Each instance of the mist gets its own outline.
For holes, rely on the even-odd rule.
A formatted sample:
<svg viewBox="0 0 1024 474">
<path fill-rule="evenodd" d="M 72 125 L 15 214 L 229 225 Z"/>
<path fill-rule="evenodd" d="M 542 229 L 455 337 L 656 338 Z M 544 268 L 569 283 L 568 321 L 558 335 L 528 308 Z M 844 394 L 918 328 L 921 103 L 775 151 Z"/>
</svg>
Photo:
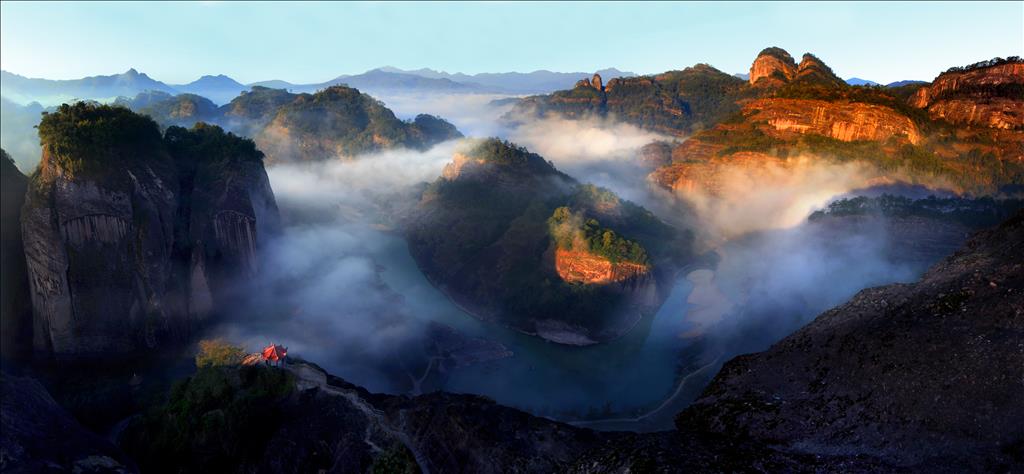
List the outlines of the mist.
<svg viewBox="0 0 1024 474">
<path fill-rule="evenodd" d="M 697 394 L 714 371 L 692 379 L 685 376 L 741 353 L 763 349 L 866 287 L 915 279 L 923 269 L 919 262 L 901 261 L 894 249 L 890 225 L 881 218 L 848 225 L 840 221 L 808 222 L 807 217 L 836 198 L 877 182 L 877 172 L 857 164 L 837 164 L 807 156 L 757 167 L 727 165 L 718 170 L 715 189 L 699 186 L 671 191 L 660 188 L 646 177 L 653 170 L 639 159 L 639 148 L 653 141 L 679 141 L 607 118 L 563 119 L 550 117 L 509 123 L 500 120 L 508 105 L 495 105 L 489 95 L 432 95 L 383 98 L 401 119 L 428 112 L 452 121 L 468 136 L 499 135 L 541 155 L 578 181 L 596 184 L 648 208 L 661 219 L 696 236 L 702 262 L 680 271 L 674 292 L 647 331 L 588 349 L 553 346 L 493 324 L 480 322 L 453 305 L 414 265 L 402 235 L 402 221 L 413 214 L 425 184 L 437 179 L 462 142 L 450 140 L 426 151 L 394 150 L 311 163 L 280 163 L 267 168 L 287 229 L 265 248 L 265 269 L 249 304 L 237 308 L 214 332 L 254 350 L 271 341 L 289 346 L 291 353 L 312 360 L 333 373 L 373 391 L 404 393 L 444 390 L 488 395 L 501 403 L 570 421 L 597 409 L 633 414 L 660 404 L 671 393 L 683 394 L 642 426 L 630 424 L 625 429 L 663 429 L 670 426 L 672 413 Z M 473 346 L 473 356 L 431 366 L 439 326 L 446 340 L 473 341 L 453 346 Z"/>
</svg>

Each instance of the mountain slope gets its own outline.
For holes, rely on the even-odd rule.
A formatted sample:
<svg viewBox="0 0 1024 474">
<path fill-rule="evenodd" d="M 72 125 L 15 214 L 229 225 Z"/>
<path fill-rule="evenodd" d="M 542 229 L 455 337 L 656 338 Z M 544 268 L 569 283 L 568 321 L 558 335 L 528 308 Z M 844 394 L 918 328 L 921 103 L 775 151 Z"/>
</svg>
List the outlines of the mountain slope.
<svg viewBox="0 0 1024 474">
<path fill-rule="evenodd" d="M 249 87 L 240 83 L 229 77 L 224 75 L 210 76 L 212 75 L 204 75 L 198 79 L 187 84 L 175 85 L 170 86 L 178 91 L 185 93 L 193 94 L 205 97 L 219 104 L 223 104 L 228 102 L 239 95 L 240 93 L 249 89 Z"/>
<path fill-rule="evenodd" d="M 996 228 L 976 234 L 961 250 L 930 269 L 918 282 L 863 290 L 850 301 L 819 316 L 815 321 L 761 353 L 738 357 L 726 364 L 701 398 L 679 416 L 677 423 L 681 429 L 695 429 L 732 437 L 749 438 L 801 453 L 873 456 L 898 465 L 931 466 L 949 471 L 1006 471 L 1009 463 L 1024 463 L 1024 408 L 1019 397 L 1024 391 L 1024 319 L 1024 213 L 1020 213 Z"/>
<path fill-rule="evenodd" d="M 507 142 L 488 138 L 455 155 L 441 177 L 425 191 L 406 228 L 410 251 L 427 278 L 472 315 L 559 343 L 586 345 L 612 340 L 631 330 L 640 320 L 651 315 L 667 294 L 668 280 L 674 268 L 688 258 L 689 237 L 664 224 L 647 211 L 602 189 L 577 183 L 537 155 Z"/>
</svg>

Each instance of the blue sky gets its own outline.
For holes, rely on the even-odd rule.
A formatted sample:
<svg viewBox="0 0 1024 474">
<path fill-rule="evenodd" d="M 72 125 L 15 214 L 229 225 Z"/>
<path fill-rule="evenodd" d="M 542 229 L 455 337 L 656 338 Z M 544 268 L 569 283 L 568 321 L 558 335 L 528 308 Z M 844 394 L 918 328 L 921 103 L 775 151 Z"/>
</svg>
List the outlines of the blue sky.
<svg viewBox="0 0 1024 474">
<path fill-rule="evenodd" d="M 385 65 L 407 68 L 424 67 L 466 73 L 537 70 L 590 71 L 609 66 L 649 74 L 706 62 L 729 73 L 746 72 L 758 51 L 772 45 L 783 47 L 798 58 L 804 52 L 814 52 L 843 77 L 857 76 L 885 83 L 908 78 L 929 80 L 946 68 L 995 57 L 1024 54 L 1024 2 L 791 3 L 614 3 L 610 2 L 532 3 L 267 3 L 208 2 L 176 3 L 55 3 L 0 2 L 0 68 L 31 77 L 62 79 L 122 72 L 132 67 L 168 83 L 188 82 L 203 74 L 227 74 L 244 83 L 277 78 L 295 82 L 316 82 Z"/>
</svg>

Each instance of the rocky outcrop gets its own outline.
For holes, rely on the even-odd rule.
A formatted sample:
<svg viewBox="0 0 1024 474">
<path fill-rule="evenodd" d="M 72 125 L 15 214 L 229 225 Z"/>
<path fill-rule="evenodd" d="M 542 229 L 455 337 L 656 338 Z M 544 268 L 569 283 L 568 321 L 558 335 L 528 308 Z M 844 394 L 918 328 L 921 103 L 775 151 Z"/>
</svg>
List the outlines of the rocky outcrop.
<svg viewBox="0 0 1024 474">
<path fill-rule="evenodd" d="M 1024 337 L 1024 213 L 1019 213 L 997 228 L 977 234 L 961 250 L 930 269 L 917 284 L 897 284 L 862 291 L 850 301 L 819 316 L 812 323 L 761 353 L 738 357 L 727 363 L 700 399 L 677 418 L 680 429 L 704 431 L 732 438 L 752 439 L 798 453 L 821 455 L 839 454 L 872 458 L 897 466 L 950 471 L 1015 471 L 1024 461 L 1024 408 L 1018 395 L 1024 391 L 1024 350 L 1019 343 Z"/>
<path fill-rule="evenodd" d="M 660 168 L 648 177 L 660 186 L 690 195 L 722 196 L 727 184 L 741 173 L 747 181 L 769 186 L 781 175 L 787 174 L 789 169 L 796 164 L 796 160 L 790 161 L 760 153 L 750 152 L 739 152 L 725 157 L 715 157 L 704 160 L 694 160 Z"/>
<path fill-rule="evenodd" d="M 761 51 L 751 66 L 748 80 L 750 85 L 760 87 L 769 87 L 781 85 L 793 79 L 797 72 L 797 65 L 792 57 L 784 49 L 772 47 Z"/>
<path fill-rule="evenodd" d="M 795 76 L 796 80 L 815 83 L 833 87 L 845 87 L 847 84 L 840 78 L 822 61 L 811 53 L 805 53 L 797 68 Z"/>
<path fill-rule="evenodd" d="M 135 467 L 116 446 L 81 426 L 72 416 L 59 406 L 40 383 L 32 378 L 0 373 L 0 471 L 8 473 L 59 472 L 90 473 L 123 473 L 136 472 Z"/>
<path fill-rule="evenodd" d="M 926 108 L 933 119 L 941 119 L 953 124 L 1015 130 L 1024 129 L 1024 62 L 1018 58 L 1005 60 L 996 60 L 963 68 L 955 68 L 940 75 L 929 85 L 920 88 L 909 100 L 911 105 L 918 108 Z"/>
<path fill-rule="evenodd" d="M 183 342 L 199 321 L 214 311 L 219 298 L 257 271 L 256 247 L 275 232 L 277 211 L 259 153 L 251 142 L 226 134 L 217 127 L 199 126 L 190 131 L 173 126 L 163 138 L 152 121 L 123 109 L 79 103 L 45 117 L 39 128 L 44 150 L 38 173 L 33 178 L 21 215 L 33 311 L 33 345 L 38 354 L 60 360 L 146 352 L 170 343 Z M 103 129 L 108 126 L 120 128 L 117 133 Z"/>
<path fill-rule="evenodd" d="M 1015 130 L 1024 129 L 1024 100 L 1015 100 L 1004 98 L 994 98 L 981 101 L 969 99 L 957 99 L 941 100 L 934 103 L 927 109 L 932 118 L 944 120 L 956 125 L 976 126 L 1009 130 Z"/>
<path fill-rule="evenodd" d="M 612 262 L 605 258 L 586 252 L 561 249 L 557 249 L 555 253 L 555 269 L 559 276 L 564 280 L 571 283 L 598 284 L 618 283 L 639 278 L 648 275 L 650 268 L 646 265 L 627 262 Z"/>
<path fill-rule="evenodd" d="M 836 103 L 819 100 L 793 99 L 758 99 L 750 102 L 744 106 L 743 113 L 748 122 L 767 124 L 763 129 L 769 133 L 781 137 L 787 137 L 796 134 L 816 134 L 847 142 L 864 140 L 883 141 L 893 138 L 915 144 L 921 142 L 922 135 L 915 123 L 907 117 L 890 108 L 878 105 L 852 102 L 848 103 Z"/>
<path fill-rule="evenodd" d="M 0 357 L 4 362 L 26 359 L 31 351 L 32 320 L 27 268 L 20 226 L 21 208 L 24 202 L 28 179 L 19 171 L 5 151 L 0 150 L 0 246 L 0 293 L 3 297 L 0 301 Z"/>
</svg>

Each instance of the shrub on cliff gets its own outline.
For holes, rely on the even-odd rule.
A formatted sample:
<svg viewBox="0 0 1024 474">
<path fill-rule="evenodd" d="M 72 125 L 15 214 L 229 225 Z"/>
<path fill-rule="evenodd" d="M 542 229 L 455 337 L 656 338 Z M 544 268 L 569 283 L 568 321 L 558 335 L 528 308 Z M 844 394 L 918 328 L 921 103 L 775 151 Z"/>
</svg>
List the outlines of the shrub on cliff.
<svg viewBox="0 0 1024 474">
<path fill-rule="evenodd" d="M 199 352 L 195 358 L 197 367 L 200 368 L 222 366 L 234 366 L 239 364 L 245 355 L 245 351 L 241 348 L 230 344 L 222 339 L 214 339 L 212 340 L 203 340 L 199 342 Z"/>
<path fill-rule="evenodd" d="M 581 213 L 575 213 L 568 207 L 563 206 L 556 209 L 548 221 L 549 230 L 558 247 L 562 249 L 582 251 L 605 257 L 612 262 L 628 262 L 647 265 L 649 261 L 645 249 L 637 242 L 626 239 L 618 235 L 611 229 L 602 227 L 596 219 L 586 218 Z"/>
</svg>

